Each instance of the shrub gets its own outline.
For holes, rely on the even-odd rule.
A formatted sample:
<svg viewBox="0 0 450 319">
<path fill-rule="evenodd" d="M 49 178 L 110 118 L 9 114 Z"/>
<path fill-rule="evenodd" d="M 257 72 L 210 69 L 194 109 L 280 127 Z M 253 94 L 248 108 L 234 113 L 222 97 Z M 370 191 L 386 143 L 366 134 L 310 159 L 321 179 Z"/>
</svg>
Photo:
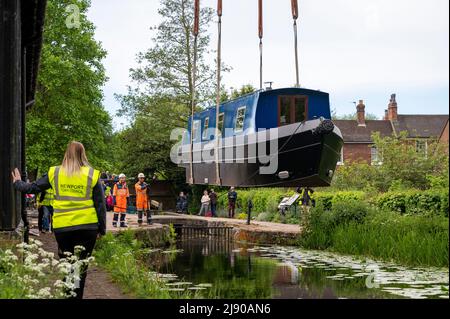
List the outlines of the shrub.
<svg viewBox="0 0 450 319">
<path fill-rule="evenodd" d="M 332 208 L 335 204 L 340 203 L 344 203 L 356 201 L 360 201 L 364 199 L 364 193 L 360 191 L 341 191 L 343 192 L 338 192 L 334 193 L 334 195 L 331 201 Z"/>
<path fill-rule="evenodd" d="M 401 192 L 389 192 L 381 195 L 377 198 L 376 203 L 379 208 L 383 210 L 387 210 L 396 212 L 404 214 L 406 210 L 406 204 L 405 193 Z"/>
<path fill-rule="evenodd" d="M 256 218 L 257 221 L 271 221 L 272 219 L 272 217 L 270 213 L 263 212 L 263 213 L 258 214 L 258 216 Z"/>
<path fill-rule="evenodd" d="M 362 223 L 367 214 L 369 207 L 366 203 L 352 199 L 347 199 L 347 200 L 334 203 L 332 209 L 332 215 L 334 224 L 337 225 L 347 224 L 353 222 Z"/>
<path fill-rule="evenodd" d="M 403 214 L 426 214 L 448 216 L 448 189 L 441 190 L 428 190 L 426 191 L 414 190 L 391 192 L 384 193 L 378 196 L 375 202 L 378 207 L 383 210 L 387 210 L 397 212 Z"/>
<path fill-rule="evenodd" d="M 248 215 L 244 213 L 240 213 L 237 217 L 237 219 L 243 220 L 247 220 Z"/>
<path fill-rule="evenodd" d="M 313 194 L 313 198 L 315 199 L 316 203 L 316 205 L 320 206 L 327 210 L 331 210 L 332 202 L 334 195 L 333 193 L 317 193 L 317 192 Z"/>
</svg>

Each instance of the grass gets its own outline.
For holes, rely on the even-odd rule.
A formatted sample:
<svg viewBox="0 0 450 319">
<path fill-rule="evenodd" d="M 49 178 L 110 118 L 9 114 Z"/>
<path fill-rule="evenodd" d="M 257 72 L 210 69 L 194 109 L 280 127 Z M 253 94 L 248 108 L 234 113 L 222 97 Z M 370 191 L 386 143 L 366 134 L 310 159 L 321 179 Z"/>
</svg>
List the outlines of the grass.
<svg viewBox="0 0 450 319">
<path fill-rule="evenodd" d="M 337 251 L 353 254 L 366 255 L 391 260 L 401 261 L 403 263 L 413 265 L 423 265 L 448 267 L 449 263 L 449 238 L 448 219 L 441 217 L 409 216 L 403 216 L 390 212 L 385 212 L 366 217 L 366 222 L 361 224 L 355 223 L 350 223 L 347 225 L 341 225 L 336 228 L 333 234 L 333 248 Z"/>
<path fill-rule="evenodd" d="M 139 241 L 134 238 L 134 234 L 130 231 L 125 231 L 116 236 L 109 233 L 99 240 L 96 246 L 94 253 L 95 259 L 98 265 L 107 270 L 111 275 L 113 279 L 122 289 L 126 293 L 132 295 L 137 298 L 148 299 L 185 299 L 198 297 L 195 292 L 181 291 L 172 291 L 166 290 L 165 281 L 157 277 L 153 272 L 149 270 L 147 265 L 142 261 L 146 250 Z"/>
<path fill-rule="evenodd" d="M 449 263 L 449 229 L 448 218 L 441 216 L 419 215 L 403 215 L 393 212 L 384 212 L 361 203 L 352 205 L 347 202 L 344 206 L 338 205 L 330 211 L 325 210 L 320 207 L 312 210 L 305 232 L 299 242 L 303 247 L 313 249 L 324 249 L 347 254 L 363 255 L 389 261 L 393 261 L 412 266 L 425 266 L 448 267 Z"/>
</svg>

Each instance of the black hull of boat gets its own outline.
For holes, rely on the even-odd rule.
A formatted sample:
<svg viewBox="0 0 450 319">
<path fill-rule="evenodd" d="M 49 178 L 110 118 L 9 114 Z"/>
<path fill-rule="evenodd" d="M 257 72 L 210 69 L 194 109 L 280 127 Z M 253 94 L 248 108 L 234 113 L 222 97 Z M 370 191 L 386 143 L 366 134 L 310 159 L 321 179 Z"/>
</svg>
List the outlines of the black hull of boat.
<svg viewBox="0 0 450 319">
<path fill-rule="evenodd" d="M 225 162 L 225 148 L 221 147 L 223 154 L 221 163 L 219 163 L 221 186 L 250 187 L 324 187 L 330 184 L 340 157 L 340 151 L 343 145 L 342 136 L 338 128 L 334 127 L 331 131 L 321 132 L 317 129 L 322 121 L 314 120 L 301 125 L 295 124 L 279 128 L 277 153 L 278 160 L 276 172 L 269 174 L 261 174 L 260 169 L 263 164 L 248 155 L 255 146 L 246 135 L 242 149 L 245 155 L 241 158 L 235 155 L 238 159 L 230 163 Z M 194 156 L 193 172 L 194 178 L 193 183 L 201 185 L 219 185 L 216 180 L 216 162 L 207 163 L 195 160 Z M 189 161 L 179 165 L 186 168 L 186 182 L 190 183 L 190 168 Z M 270 148 L 270 141 L 269 132 L 267 135 L 266 150 L 268 155 Z M 232 146 L 234 154 L 237 154 L 237 145 Z M 183 148 L 184 156 L 186 156 L 189 148 Z"/>
</svg>

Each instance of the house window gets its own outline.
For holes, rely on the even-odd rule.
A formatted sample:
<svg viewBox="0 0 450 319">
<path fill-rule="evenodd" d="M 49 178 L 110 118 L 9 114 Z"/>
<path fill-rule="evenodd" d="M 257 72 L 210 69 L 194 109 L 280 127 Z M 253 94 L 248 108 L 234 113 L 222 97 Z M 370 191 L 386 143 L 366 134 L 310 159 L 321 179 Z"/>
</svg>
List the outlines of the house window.
<svg viewBox="0 0 450 319">
<path fill-rule="evenodd" d="M 340 151 L 339 159 L 337 165 L 344 165 L 344 147 L 342 147 Z"/>
<path fill-rule="evenodd" d="M 245 114 L 246 108 L 245 106 L 243 107 L 238 108 L 236 116 L 235 128 L 235 132 L 239 132 L 243 131 L 244 126 Z"/>
<path fill-rule="evenodd" d="M 378 150 L 375 146 L 372 146 L 371 149 L 371 164 L 374 165 L 380 165 L 382 164 L 382 160 Z"/>
<path fill-rule="evenodd" d="M 203 130 L 202 137 L 204 140 L 208 139 L 207 135 L 209 127 L 209 117 L 206 117 L 204 122 L 204 126 Z"/>
<path fill-rule="evenodd" d="M 427 147 L 428 149 L 427 141 L 425 140 L 416 140 L 416 152 L 425 156 L 427 156 Z"/>
<path fill-rule="evenodd" d="M 218 128 L 219 132 L 219 136 L 222 136 L 223 135 L 224 121 L 224 113 L 220 113 L 219 115 Z"/>
<path fill-rule="evenodd" d="M 197 140 L 199 136 L 198 135 L 201 122 L 200 120 L 194 120 L 193 128 L 192 132 L 193 140 L 195 141 Z"/>
</svg>

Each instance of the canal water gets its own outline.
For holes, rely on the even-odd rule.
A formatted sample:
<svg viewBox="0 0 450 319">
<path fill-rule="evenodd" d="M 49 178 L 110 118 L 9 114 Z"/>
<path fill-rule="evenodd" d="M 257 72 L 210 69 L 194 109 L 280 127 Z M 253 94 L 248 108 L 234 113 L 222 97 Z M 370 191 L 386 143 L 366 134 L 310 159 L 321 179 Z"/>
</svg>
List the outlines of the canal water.
<svg viewBox="0 0 450 319">
<path fill-rule="evenodd" d="M 445 268 L 421 268 L 406 267 L 391 263 L 385 263 L 365 258 L 341 255 L 328 252 L 305 250 L 294 247 L 270 246 L 259 246 L 207 239 L 189 239 L 179 241 L 176 246 L 168 250 L 155 250 L 148 255 L 148 262 L 151 269 L 164 279 L 167 290 L 183 292 L 188 290 L 193 291 L 206 298 L 273 298 L 292 299 L 325 298 L 329 299 L 362 298 L 416 298 L 420 299 L 431 298 L 449 298 L 449 271 Z"/>
</svg>

